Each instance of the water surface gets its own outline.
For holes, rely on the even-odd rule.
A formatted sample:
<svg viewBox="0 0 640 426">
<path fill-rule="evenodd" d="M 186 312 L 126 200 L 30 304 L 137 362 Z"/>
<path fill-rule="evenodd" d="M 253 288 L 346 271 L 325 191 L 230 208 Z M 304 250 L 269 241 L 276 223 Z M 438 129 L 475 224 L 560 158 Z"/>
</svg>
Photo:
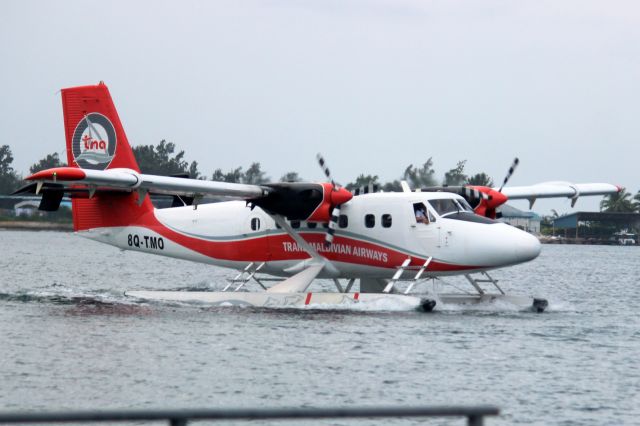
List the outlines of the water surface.
<svg viewBox="0 0 640 426">
<path fill-rule="evenodd" d="M 640 414 L 640 317 L 638 313 L 640 247 L 544 246 L 541 256 L 532 263 L 494 272 L 504 290 L 547 297 L 551 305 L 547 313 L 537 315 L 500 302 L 471 308 L 446 308 L 430 314 L 400 311 L 366 312 L 304 310 L 268 311 L 245 308 L 214 308 L 181 304 L 139 303 L 128 299 L 122 294 L 129 289 L 219 289 L 234 275 L 232 271 L 183 261 L 115 249 L 65 233 L 0 231 L 0 409 L 4 411 L 47 409 L 238 407 L 484 404 L 499 405 L 504 414 L 487 422 L 492 425 L 523 424 L 600 425 L 637 424 Z M 450 284 L 466 289 L 463 280 L 447 280 Z"/>
</svg>

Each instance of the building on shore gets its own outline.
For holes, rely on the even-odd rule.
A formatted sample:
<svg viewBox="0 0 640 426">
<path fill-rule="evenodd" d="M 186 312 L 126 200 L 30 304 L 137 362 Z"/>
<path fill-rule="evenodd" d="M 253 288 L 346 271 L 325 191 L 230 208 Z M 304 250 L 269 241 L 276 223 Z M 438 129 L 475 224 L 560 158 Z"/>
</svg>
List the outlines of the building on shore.
<svg viewBox="0 0 640 426">
<path fill-rule="evenodd" d="M 502 215 L 500 220 L 515 227 L 534 234 L 539 234 L 540 232 L 541 217 L 533 211 L 523 211 L 504 203 L 498 210 Z"/>
<path fill-rule="evenodd" d="M 14 205 L 14 213 L 16 217 L 26 217 L 41 216 L 44 214 L 38 208 L 41 200 L 24 200 L 19 202 Z"/>
<path fill-rule="evenodd" d="M 585 212 L 579 211 L 556 218 L 552 222 L 553 230 L 553 234 L 562 236 L 566 238 L 597 240 L 614 244 L 626 244 L 621 242 L 620 236 L 625 235 L 634 235 L 640 228 L 640 213 L 606 212 Z M 629 241 L 630 237 L 621 241 Z"/>
</svg>

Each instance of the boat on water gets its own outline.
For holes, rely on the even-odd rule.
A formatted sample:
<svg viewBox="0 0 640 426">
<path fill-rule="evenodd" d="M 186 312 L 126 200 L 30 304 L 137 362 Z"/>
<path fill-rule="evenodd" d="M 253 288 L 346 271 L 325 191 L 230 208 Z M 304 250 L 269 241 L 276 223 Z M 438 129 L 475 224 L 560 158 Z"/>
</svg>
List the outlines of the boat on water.
<svg viewBox="0 0 640 426">
<path fill-rule="evenodd" d="M 628 231 L 626 228 L 621 231 L 614 233 L 612 239 L 619 245 L 637 245 L 637 235 Z"/>
</svg>

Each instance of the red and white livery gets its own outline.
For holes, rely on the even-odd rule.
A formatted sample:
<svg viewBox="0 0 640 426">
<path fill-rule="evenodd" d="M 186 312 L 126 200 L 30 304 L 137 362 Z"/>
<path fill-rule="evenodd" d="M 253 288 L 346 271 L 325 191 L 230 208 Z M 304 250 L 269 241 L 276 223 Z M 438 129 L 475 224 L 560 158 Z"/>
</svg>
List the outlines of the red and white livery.
<svg viewBox="0 0 640 426">
<path fill-rule="evenodd" d="M 447 190 L 391 193 L 369 193 L 357 196 L 333 183 L 287 183 L 250 185 L 141 174 L 106 85 L 95 85 L 62 89 L 68 166 L 41 171 L 28 177 L 34 183 L 27 189 L 43 195 L 41 209 L 56 210 L 64 193 L 72 197 L 74 231 L 79 235 L 121 248 L 206 263 L 238 270 L 239 274 L 223 292 L 161 292 L 131 291 L 129 295 L 140 298 L 281 307 L 373 303 L 383 299 L 430 310 L 438 297 L 412 294 L 413 283 L 421 279 L 462 273 L 478 291 L 474 296 L 439 295 L 439 302 L 471 302 L 506 296 L 501 291 L 496 296 L 485 293 L 478 283 L 491 281 L 486 271 L 534 260 L 541 251 L 537 237 L 495 220 L 495 208 L 510 198 L 576 197 L 616 192 L 620 188 L 607 184 L 587 184 L 577 185 L 554 183 L 499 190 L 482 187 L 471 187 L 481 194 L 474 210 L 463 196 Z M 168 194 L 183 202 L 181 206 L 162 209 L 154 208 L 149 194 Z M 338 291 L 315 293 L 308 289 L 316 278 L 333 279 Z M 257 292 L 240 291 L 250 278 L 263 288 Z M 271 287 L 257 276 L 282 277 Z M 543 310 L 546 302 L 527 298 L 525 302 Z M 226 201 L 204 204 L 198 202 L 206 196 Z M 411 281 L 400 294 L 398 281 Z M 480 272 L 483 279 L 473 278 Z"/>
</svg>

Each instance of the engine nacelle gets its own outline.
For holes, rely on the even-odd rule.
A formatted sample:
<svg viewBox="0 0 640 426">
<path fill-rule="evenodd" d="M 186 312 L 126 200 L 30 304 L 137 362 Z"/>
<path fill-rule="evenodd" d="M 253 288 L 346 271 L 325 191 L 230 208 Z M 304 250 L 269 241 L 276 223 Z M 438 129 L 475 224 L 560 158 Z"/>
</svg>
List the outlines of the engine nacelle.
<svg viewBox="0 0 640 426">
<path fill-rule="evenodd" d="M 478 201 L 477 205 L 473 206 L 476 214 L 487 217 L 492 219 L 496 219 L 496 209 L 501 205 L 505 203 L 508 199 L 505 195 L 498 191 L 486 186 L 469 186 L 487 195 L 488 199 L 483 198 Z"/>
<path fill-rule="evenodd" d="M 334 189 L 330 183 L 279 183 L 262 185 L 271 189 L 268 195 L 261 198 L 250 200 L 251 204 L 258 206 L 270 213 L 282 215 L 290 220 L 304 220 L 312 222 L 329 222 L 331 217 L 331 209 L 350 200 L 353 196 L 348 190 L 341 188 Z"/>
</svg>

